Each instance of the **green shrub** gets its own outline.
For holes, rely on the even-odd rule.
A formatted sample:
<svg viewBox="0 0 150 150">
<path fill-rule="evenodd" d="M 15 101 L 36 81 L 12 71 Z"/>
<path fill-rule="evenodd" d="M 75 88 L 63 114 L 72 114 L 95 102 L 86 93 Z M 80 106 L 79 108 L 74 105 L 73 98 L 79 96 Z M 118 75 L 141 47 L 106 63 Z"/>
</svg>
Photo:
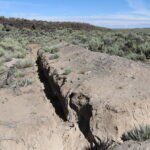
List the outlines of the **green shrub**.
<svg viewBox="0 0 150 150">
<path fill-rule="evenodd" d="M 101 50 L 103 46 L 103 42 L 101 41 L 97 38 L 94 38 L 90 40 L 88 45 L 90 46 L 88 46 L 90 50 L 95 51 Z"/>
<path fill-rule="evenodd" d="M 139 51 L 144 53 L 147 59 L 150 59 L 150 43 L 149 42 L 145 42 L 145 43 L 139 45 L 136 47 L 140 50 Z"/>
<path fill-rule="evenodd" d="M 27 38 L 22 38 L 18 39 L 19 43 L 24 47 L 26 47 L 27 44 L 29 44 L 29 40 L 28 42 Z"/>
<path fill-rule="evenodd" d="M 5 72 L 7 68 L 5 66 L 1 65 L 0 66 L 0 73 L 4 72 L 4 70 Z"/>
<path fill-rule="evenodd" d="M 142 61 L 146 60 L 146 57 L 143 53 L 139 54 L 135 53 L 131 53 L 127 55 L 126 58 L 131 59 L 137 61 L 138 60 Z"/>
<path fill-rule="evenodd" d="M 10 37 L 6 37 L 0 42 L 0 46 L 7 50 L 14 51 L 22 51 L 23 50 L 22 45 L 17 41 L 18 40 Z"/>
<path fill-rule="evenodd" d="M 140 126 L 135 128 L 131 130 L 122 136 L 122 140 L 125 141 L 131 140 L 136 141 L 145 141 L 149 139 L 150 139 L 150 125 L 142 125 Z"/>
<path fill-rule="evenodd" d="M 44 50 L 46 52 L 48 52 L 52 54 L 59 52 L 58 51 L 58 47 L 56 46 L 48 47 L 50 46 L 45 46 L 41 49 Z"/>
<path fill-rule="evenodd" d="M 3 48 L 0 47 L 0 57 L 4 56 L 5 52 Z"/>
<path fill-rule="evenodd" d="M 6 52 L 12 53 L 13 57 L 18 58 L 24 58 L 26 55 L 25 51 L 26 47 L 26 45 L 30 43 L 31 42 L 35 43 L 39 43 L 39 44 L 44 52 L 48 52 L 54 54 L 59 51 L 59 47 L 57 46 L 58 42 L 62 41 L 66 41 L 66 42 L 75 44 L 93 51 L 96 51 L 110 54 L 111 55 L 115 55 L 128 58 L 134 60 L 138 60 L 143 61 L 150 58 L 150 30 L 148 29 L 144 29 L 122 30 L 88 30 L 84 30 L 63 29 L 56 30 L 52 32 L 51 31 L 37 30 L 32 30 L 23 28 L 21 30 L 14 27 L 8 26 L 4 26 L 0 24 L 0 35 L 2 35 L 0 41 L 0 48 L 4 49 L 5 53 Z M 0 49 L 0 57 L 4 56 L 3 50 Z M 49 44 L 55 46 L 48 46 Z"/>
<path fill-rule="evenodd" d="M 12 53 L 6 53 L 4 57 L 5 61 L 6 62 L 7 62 L 11 61 L 13 57 Z"/>
<path fill-rule="evenodd" d="M 72 69 L 71 71 L 71 67 L 67 67 L 64 71 L 63 75 L 67 75 L 71 73 Z"/>
<path fill-rule="evenodd" d="M 25 76 L 25 73 L 20 71 L 16 71 L 14 74 L 15 77 L 17 78 L 21 78 Z"/>
<path fill-rule="evenodd" d="M 0 57 L 0 65 L 1 65 L 5 62 L 5 58 L 4 57 Z"/>
<path fill-rule="evenodd" d="M 21 79 L 20 80 L 16 82 L 16 87 L 25 87 L 32 84 L 32 80 L 25 78 Z"/>
<path fill-rule="evenodd" d="M 79 45 L 79 41 L 75 39 L 74 39 L 69 42 L 74 45 Z"/>
<path fill-rule="evenodd" d="M 15 58 L 25 58 L 26 54 L 26 52 L 24 51 L 17 51 L 14 55 Z"/>
<path fill-rule="evenodd" d="M 48 58 L 51 60 L 58 59 L 59 57 L 59 55 L 57 54 L 53 54 L 55 55 L 52 55 Z"/>
<path fill-rule="evenodd" d="M 22 60 L 18 60 L 15 64 L 16 67 L 19 68 L 19 69 L 32 67 L 34 64 L 32 60 L 30 59 L 26 59 Z"/>
</svg>

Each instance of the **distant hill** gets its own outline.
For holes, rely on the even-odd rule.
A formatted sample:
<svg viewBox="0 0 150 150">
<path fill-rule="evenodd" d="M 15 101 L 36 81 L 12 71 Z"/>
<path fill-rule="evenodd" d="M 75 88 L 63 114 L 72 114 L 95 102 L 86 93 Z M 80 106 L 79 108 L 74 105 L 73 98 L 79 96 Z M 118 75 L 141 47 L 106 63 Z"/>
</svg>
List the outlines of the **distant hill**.
<svg viewBox="0 0 150 150">
<path fill-rule="evenodd" d="M 34 29 L 45 30 L 52 30 L 61 29 L 70 28 L 76 30 L 111 30 L 106 28 L 105 28 L 92 25 L 86 23 L 70 22 L 50 22 L 46 21 L 32 20 L 23 19 L 15 18 L 10 18 L 0 17 L 0 24 L 3 24 L 5 26 L 9 25 L 10 26 L 16 27 L 22 29 L 22 28 L 26 28 L 36 30 Z"/>
<path fill-rule="evenodd" d="M 147 32 L 145 33 L 150 32 L 150 28 L 132 28 L 134 29 L 130 28 L 128 29 L 126 28 L 124 29 L 113 29 L 113 31 L 117 31 L 118 33 L 118 31 L 123 32 Z"/>
</svg>

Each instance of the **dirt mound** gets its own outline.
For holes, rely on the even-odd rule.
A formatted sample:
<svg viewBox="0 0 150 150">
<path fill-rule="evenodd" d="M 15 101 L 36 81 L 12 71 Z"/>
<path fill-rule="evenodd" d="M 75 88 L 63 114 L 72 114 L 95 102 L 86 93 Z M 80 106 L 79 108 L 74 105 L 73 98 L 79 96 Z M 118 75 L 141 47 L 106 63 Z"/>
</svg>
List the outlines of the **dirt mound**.
<svg viewBox="0 0 150 150">
<path fill-rule="evenodd" d="M 150 97 L 150 77 L 150 67 L 144 64 L 135 62 L 130 60 L 114 56 L 93 52 L 71 45 L 66 44 L 62 44 L 59 49 L 59 52 L 57 52 L 58 57 L 54 59 L 51 59 L 53 54 L 46 53 L 39 56 L 40 65 L 53 90 L 58 99 L 61 106 L 66 119 L 70 122 L 78 125 L 80 129 L 89 142 L 93 142 L 101 140 L 107 140 L 116 141 L 120 142 L 123 134 L 136 126 L 143 124 L 150 124 L 150 119 L 149 121 L 150 113 L 150 105 L 149 101 Z"/>
</svg>

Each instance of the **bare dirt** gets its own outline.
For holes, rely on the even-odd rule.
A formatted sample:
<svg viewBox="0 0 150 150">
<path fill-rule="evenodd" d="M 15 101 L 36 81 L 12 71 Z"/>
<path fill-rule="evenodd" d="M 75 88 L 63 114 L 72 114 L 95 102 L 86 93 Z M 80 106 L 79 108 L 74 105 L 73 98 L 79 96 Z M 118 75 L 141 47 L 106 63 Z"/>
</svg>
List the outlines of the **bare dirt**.
<svg viewBox="0 0 150 150">
<path fill-rule="evenodd" d="M 41 61 L 40 59 L 41 68 L 48 79 L 49 84 L 53 87 L 53 91 L 56 95 L 59 100 L 66 118 L 70 123 L 77 124 L 87 140 L 91 143 L 93 142 L 104 141 L 110 140 L 119 143 L 123 142 L 121 138 L 123 134 L 137 126 L 142 125 L 149 125 L 150 123 L 149 116 L 150 118 L 150 113 L 149 111 L 150 105 L 149 101 L 150 97 L 150 77 L 150 66 L 139 62 L 135 62 L 127 59 L 89 51 L 85 49 L 63 43 L 58 53 L 60 57 L 59 59 L 51 60 L 49 58 L 52 54 L 43 54 Z"/>
<path fill-rule="evenodd" d="M 46 53 L 37 56 L 39 46 L 35 44 L 29 45 L 30 52 L 27 57 L 30 57 L 35 63 L 34 67 L 29 68 L 25 70 L 27 77 L 33 80 L 33 84 L 26 87 L 14 87 L 10 85 L 4 80 L 0 82 L 0 84 L 4 86 L 0 90 L 0 134 L 0 150 L 83 150 L 91 144 L 97 142 L 110 140 L 112 142 L 121 144 L 114 148 L 113 150 L 123 150 L 127 149 L 131 150 L 136 149 L 143 150 L 149 147 L 148 142 L 141 143 L 135 142 L 129 142 L 122 144 L 123 142 L 121 138 L 123 134 L 136 126 L 143 124 L 148 125 L 150 124 L 150 105 L 149 101 L 150 97 L 150 66 L 139 62 L 134 62 L 130 60 L 114 56 L 89 51 L 89 50 L 77 47 L 63 42 L 59 44 L 58 59 L 51 60 L 50 57 L 54 54 Z M 11 68 L 15 62 L 14 60 L 8 64 Z M 2 76 L 8 80 L 8 72 Z"/>
<path fill-rule="evenodd" d="M 11 88 L 9 87 L 0 89 L 0 96 L 1 94 L 0 103 L 0 134 L 0 149 L 3 150 L 70 150 L 68 149 L 76 150 L 80 150 L 84 149 L 84 147 L 88 145 L 88 143 L 80 131 L 78 127 L 69 123 L 64 121 L 56 115 L 55 110 L 52 105 L 50 100 L 46 95 L 44 91 L 44 84 L 40 81 L 40 77 L 38 73 L 38 68 L 36 62 L 38 47 L 37 45 L 30 45 L 31 53 L 27 56 L 32 58 L 35 62 L 35 66 L 26 70 L 27 74 L 27 77 L 33 80 L 33 84 L 29 86 L 20 88 Z"/>
<path fill-rule="evenodd" d="M 112 150 L 149 150 L 150 146 L 150 142 L 148 139 L 147 141 L 141 142 L 129 141 L 124 143 L 120 145 L 118 145 L 111 149 Z"/>
</svg>

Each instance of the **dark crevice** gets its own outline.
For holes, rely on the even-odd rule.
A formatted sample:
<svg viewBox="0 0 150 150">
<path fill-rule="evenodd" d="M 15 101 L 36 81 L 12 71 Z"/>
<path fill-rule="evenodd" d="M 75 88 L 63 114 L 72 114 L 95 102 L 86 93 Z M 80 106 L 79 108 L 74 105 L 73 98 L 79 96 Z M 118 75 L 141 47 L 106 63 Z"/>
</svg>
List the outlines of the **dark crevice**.
<svg viewBox="0 0 150 150">
<path fill-rule="evenodd" d="M 92 107 L 89 103 L 89 98 L 84 95 L 80 94 L 82 95 L 77 96 L 76 93 L 72 93 L 69 98 L 70 98 L 70 107 L 77 113 L 78 119 L 78 125 L 80 130 L 88 141 L 90 141 L 88 142 L 92 144 L 90 145 L 95 144 L 96 144 L 96 142 L 94 136 L 92 134 L 90 127 L 90 119 L 92 116 Z M 88 102 L 84 105 L 80 106 L 78 104 L 78 106 L 76 105 L 72 102 L 75 97 L 76 100 L 76 98 L 80 99 L 82 98 L 86 99 L 86 102 Z"/>
<path fill-rule="evenodd" d="M 46 96 L 50 101 L 55 109 L 56 114 L 65 121 L 67 121 L 67 119 L 68 113 L 69 113 L 65 103 L 65 99 L 62 95 L 60 91 L 60 87 L 55 83 L 53 77 L 51 76 L 49 76 L 48 70 L 44 69 L 44 68 L 40 59 L 39 57 L 37 61 L 38 71 L 39 77 L 44 86 L 44 91 Z M 91 145 L 96 145 L 96 141 L 91 131 L 90 126 L 90 119 L 92 116 L 92 107 L 89 103 L 89 98 L 84 95 L 80 94 L 79 93 L 78 97 L 76 93 L 71 93 L 69 97 L 70 98 L 70 102 L 69 104 L 71 108 L 71 109 L 75 111 L 78 117 L 78 125 L 80 130 Z M 80 109 L 71 101 L 75 98 L 80 99 L 85 99 L 86 103 L 80 107 Z"/>
<path fill-rule="evenodd" d="M 108 150 L 108 148 L 112 145 L 112 141 L 110 140 L 103 141 L 98 137 L 93 135 L 91 130 L 90 127 L 90 119 L 92 116 L 92 106 L 89 104 L 85 104 L 87 105 L 84 105 L 81 109 L 79 113 L 79 127 L 81 131 L 84 135 L 87 140 L 88 140 L 91 145 L 91 146 L 92 147 L 85 150 Z"/>
<path fill-rule="evenodd" d="M 94 136 L 93 136 L 91 131 L 90 128 L 90 119 L 92 116 L 92 106 L 88 104 L 86 105 L 84 105 L 79 112 L 79 119 L 78 124 L 79 122 L 79 127 L 82 132 L 86 138 L 91 144 L 94 143 L 95 143 L 95 141 Z"/>
<path fill-rule="evenodd" d="M 52 88 L 47 77 L 46 76 L 44 71 L 40 62 L 40 58 L 38 58 L 36 62 L 37 63 L 38 71 L 39 78 L 42 83 L 43 83 L 44 87 L 44 91 L 47 98 L 52 104 L 54 108 L 57 115 L 62 119 L 64 120 L 62 121 L 67 121 L 66 116 L 62 107 L 62 105 L 59 99 Z"/>
</svg>

